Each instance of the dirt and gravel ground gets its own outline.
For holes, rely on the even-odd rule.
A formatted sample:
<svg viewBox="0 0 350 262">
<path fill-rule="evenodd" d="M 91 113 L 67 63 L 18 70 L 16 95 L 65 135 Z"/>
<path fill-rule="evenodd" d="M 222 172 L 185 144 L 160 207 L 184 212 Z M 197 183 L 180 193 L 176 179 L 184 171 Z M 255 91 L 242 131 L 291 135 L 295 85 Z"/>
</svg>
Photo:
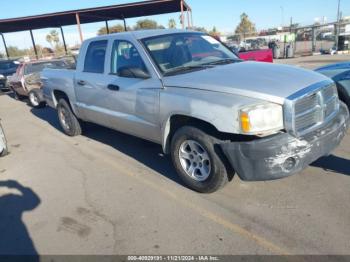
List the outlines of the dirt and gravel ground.
<svg viewBox="0 0 350 262">
<path fill-rule="evenodd" d="M 335 63 L 338 63 L 346 61 L 350 61 L 350 54 L 345 54 L 343 55 L 321 55 L 313 56 L 301 57 L 289 59 L 283 59 L 275 60 L 275 63 L 285 64 L 297 66 L 313 70 L 324 65 Z"/>
<path fill-rule="evenodd" d="M 160 146 L 98 126 L 90 125 L 83 136 L 70 138 L 61 133 L 55 111 L 48 108 L 40 110 L 31 109 L 25 102 L 17 102 L 9 95 L 0 95 L 0 116 L 8 138 L 11 154 L 0 160 L 0 252 L 6 247 L 18 253 L 61 254 L 271 254 L 350 254 L 350 136 L 348 135 L 332 156 L 322 159 L 301 173 L 286 179 L 270 182 L 245 183 L 236 178 L 222 191 L 209 195 L 201 195 L 188 190 L 179 182 L 168 157 L 163 155 Z M 337 60 L 350 60 L 348 56 L 322 56 L 276 61 L 310 67 L 315 67 Z"/>
</svg>

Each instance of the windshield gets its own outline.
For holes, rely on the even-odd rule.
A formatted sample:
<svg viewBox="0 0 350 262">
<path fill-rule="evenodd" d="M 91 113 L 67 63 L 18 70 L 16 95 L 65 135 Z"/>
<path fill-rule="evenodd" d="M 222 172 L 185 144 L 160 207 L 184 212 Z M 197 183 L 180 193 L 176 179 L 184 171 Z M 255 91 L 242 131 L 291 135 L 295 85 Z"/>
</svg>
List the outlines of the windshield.
<svg viewBox="0 0 350 262">
<path fill-rule="evenodd" d="M 50 62 L 46 62 L 29 64 L 26 67 L 25 74 L 27 75 L 40 72 L 44 70 L 46 68 L 56 69 L 63 68 L 69 68 L 69 65 L 64 61 L 48 61 Z"/>
<path fill-rule="evenodd" d="M 200 33 L 185 33 L 183 34 L 176 34 L 166 35 L 144 39 L 142 41 L 160 70 L 165 75 L 169 75 L 173 73 L 181 73 L 189 69 L 196 70 L 222 63 L 232 63 L 240 59 L 229 49 L 213 37 Z"/>
</svg>

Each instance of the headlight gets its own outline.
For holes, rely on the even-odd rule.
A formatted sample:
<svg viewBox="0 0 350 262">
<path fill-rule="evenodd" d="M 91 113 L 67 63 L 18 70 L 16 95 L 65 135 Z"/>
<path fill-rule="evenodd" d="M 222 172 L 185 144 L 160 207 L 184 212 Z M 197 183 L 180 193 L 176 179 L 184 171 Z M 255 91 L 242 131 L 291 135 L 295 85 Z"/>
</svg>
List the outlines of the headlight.
<svg viewBox="0 0 350 262">
<path fill-rule="evenodd" d="M 0 75 L 0 79 L 5 79 L 5 76 L 1 74 Z"/>
<path fill-rule="evenodd" d="M 283 120 L 283 111 L 282 106 L 276 104 L 269 103 L 265 104 L 256 105 L 252 106 L 241 109 L 240 114 L 240 119 L 241 129 L 242 133 L 246 134 L 255 135 L 261 135 L 266 133 L 270 133 L 284 129 Z"/>
</svg>

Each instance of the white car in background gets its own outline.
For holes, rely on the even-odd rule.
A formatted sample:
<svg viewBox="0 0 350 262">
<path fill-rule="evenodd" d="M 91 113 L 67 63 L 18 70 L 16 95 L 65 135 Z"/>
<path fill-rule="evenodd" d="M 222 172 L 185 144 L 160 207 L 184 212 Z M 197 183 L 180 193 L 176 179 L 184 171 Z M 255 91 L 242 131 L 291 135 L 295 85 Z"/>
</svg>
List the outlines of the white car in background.
<svg viewBox="0 0 350 262">
<path fill-rule="evenodd" d="M 7 142 L 5 136 L 5 134 L 1 125 L 1 122 L 0 125 L 0 157 L 5 156 L 8 152 Z"/>
</svg>

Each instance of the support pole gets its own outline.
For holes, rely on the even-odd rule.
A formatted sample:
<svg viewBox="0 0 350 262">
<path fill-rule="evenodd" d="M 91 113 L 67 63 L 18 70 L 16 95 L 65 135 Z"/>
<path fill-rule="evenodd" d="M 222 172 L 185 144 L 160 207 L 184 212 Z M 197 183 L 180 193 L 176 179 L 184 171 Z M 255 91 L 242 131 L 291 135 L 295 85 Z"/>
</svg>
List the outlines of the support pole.
<svg viewBox="0 0 350 262">
<path fill-rule="evenodd" d="M 180 4 L 181 8 L 181 19 L 182 29 L 185 29 L 184 14 L 184 2 L 185 1 L 181 0 Z"/>
<path fill-rule="evenodd" d="M 191 25 L 192 29 L 194 27 L 193 16 L 192 9 L 190 9 Z"/>
<path fill-rule="evenodd" d="M 30 33 L 33 47 L 37 61 L 39 59 L 37 50 L 34 39 L 32 30 L 30 30 Z"/>
<path fill-rule="evenodd" d="M 335 28 L 335 39 L 336 37 L 335 42 L 336 49 L 338 52 L 339 46 L 339 39 L 340 23 L 340 6 L 341 0 L 338 0 L 337 17 L 337 22 Z"/>
<path fill-rule="evenodd" d="M 107 34 L 110 34 L 108 22 L 107 20 L 105 21 L 106 29 Z"/>
<path fill-rule="evenodd" d="M 126 33 L 128 31 L 127 28 L 126 20 L 124 16 L 123 17 L 124 29 Z"/>
<path fill-rule="evenodd" d="M 316 50 L 316 29 L 314 25 L 312 28 L 312 52 L 315 52 Z"/>
<path fill-rule="evenodd" d="M 63 43 L 64 44 L 65 54 L 68 55 L 68 52 L 66 43 L 63 30 L 62 26 L 61 25 L 60 29 L 62 37 Z"/>
<path fill-rule="evenodd" d="M 80 37 L 81 43 L 83 42 L 83 36 L 81 27 L 80 18 L 78 13 L 76 13 L 76 20 L 77 24 Z"/>
<path fill-rule="evenodd" d="M 5 49 L 6 55 L 8 60 L 10 58 L 8 50 L 5 39 L 3 33 L 1 33 L 2 38 L 4 47 Z"/>
<path fill-rule="evenodd" d="M 191 28 L 190 17 L 189 10 L 186 11 L 187 16 L 188 28 L 190 29 Z"/>
</svg>

